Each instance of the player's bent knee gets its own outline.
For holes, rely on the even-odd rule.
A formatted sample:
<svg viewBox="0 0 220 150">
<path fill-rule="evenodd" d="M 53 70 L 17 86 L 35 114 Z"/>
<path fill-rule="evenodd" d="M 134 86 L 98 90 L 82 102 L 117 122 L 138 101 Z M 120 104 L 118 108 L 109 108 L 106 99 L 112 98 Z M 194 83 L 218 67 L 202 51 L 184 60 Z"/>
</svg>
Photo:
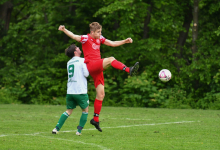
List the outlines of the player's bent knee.
<svg viewBox="0 0 220 150">
<path fill-rule="evenodd" d="M 113 57 L 109 57 L 110 61 L 110 63 L 116 59 Z"/>
<path fill-rule="evenodd" d="M 88 113 L 89 109 L 89 105 L 87 108 L 83 109 L 82 108 L 82 113 Z"/>
<path fill-rule="evenodd" d="M 69 116 L 72 114 L 73 109 L 67 109 L 66 112 Z"/>
<path fill-rule="evenodd" d="M 101 100 L 105 99 L 104 98 L 104 96 L 100 97 L 102 96 L 96 96 L 96 99 Z"/>
<path fill-rule="evenodd" d="M 103 68 L 106 69 L 110 66 L 111 66 L 111 63 L 116 59 L 113 57 L 108 57 L 110 58 L 105 58 L 103 62 Z"/>
<path fill-rule="evenodd" d="M 110 63 L 116 59 L 113 57 L 108 57 L 110 58 L 105 58 L 107 63 L 108 64 L 112 64 Z"/>
<path fill-rule="evenodd" d="M 103 100 L 105 96 L 105 94 L 104 93 L 100 94 L 100 93 L 96 95 L 96 98 L 99 100 Z"/>
</svg>

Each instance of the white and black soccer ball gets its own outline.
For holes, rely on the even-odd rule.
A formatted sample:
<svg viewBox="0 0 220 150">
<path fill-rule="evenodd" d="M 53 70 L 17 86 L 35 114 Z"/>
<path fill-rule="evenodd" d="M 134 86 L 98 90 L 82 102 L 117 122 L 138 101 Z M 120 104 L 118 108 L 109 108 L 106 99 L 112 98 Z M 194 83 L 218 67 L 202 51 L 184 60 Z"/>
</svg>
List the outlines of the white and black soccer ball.
<svg viewBox="0 0 220 150">
<path fill-rule="evenodd" d="M 159 79 L 164 82 L 168 82 L 171 78 L 171 76 L 172 76 L 170 71 L 167 69 L 162 69 L 159 73 Z"/>
</svg>

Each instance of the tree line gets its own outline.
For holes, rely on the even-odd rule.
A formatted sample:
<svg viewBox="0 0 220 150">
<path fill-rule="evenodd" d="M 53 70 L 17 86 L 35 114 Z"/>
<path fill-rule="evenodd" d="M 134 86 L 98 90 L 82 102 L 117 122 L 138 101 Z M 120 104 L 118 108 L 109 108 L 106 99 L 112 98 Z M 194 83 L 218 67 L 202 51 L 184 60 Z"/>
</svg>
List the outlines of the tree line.
<svg viewBox="0 0 220 150">
<path fill-rule="evenodd" d="M 81 48 L 81 44 L 74 41 L 58 30 L 58 25 L 65 25 L 67 29 L 76 34 L 81 35 L 89 33 L 89 24 L 95 21 L 100 23 L 103 26 L 102 33 L 105 38 L 112 40 L 121 40 L 131 36 L 133 43 L 115 47 L 101 46 L 101 54 L 103 58 L 112 56 L 129 66 L 139 60 L 140 66 L 138 75 L 134 77 L 129 77 L 126 73 L 110 68 L 104 71 L 106 92 L 105 99 L 103 105 L 114 106 L 181 108 L 220 109 L 220 62 L 219 58 L 220 54 L 220 20 L 219 16 L 220 12 L 220 1 L 216 0 L 107 0 L 98 0 L 94 1 L 86 0 L 68 0 L 64 1 L 50 0 L 41 0 L 37 1 L 27 0 L 2 0 L 0 3 L 0 103 L 52 104 L 64 104 L 65 100 L 67 77 L 66 64 L 68 60 L 64 53 L 65 48 L 74 43 Z M 172 74 L 172 79 L 166 83 L 162 83 L 158 78 L 158 74 L 161 69 L 169 69 Z M 88 77 L 88 84 L 89 94 L 91 103 L 95 98 L 95 91 L 91 77 Z"/>
</svg>

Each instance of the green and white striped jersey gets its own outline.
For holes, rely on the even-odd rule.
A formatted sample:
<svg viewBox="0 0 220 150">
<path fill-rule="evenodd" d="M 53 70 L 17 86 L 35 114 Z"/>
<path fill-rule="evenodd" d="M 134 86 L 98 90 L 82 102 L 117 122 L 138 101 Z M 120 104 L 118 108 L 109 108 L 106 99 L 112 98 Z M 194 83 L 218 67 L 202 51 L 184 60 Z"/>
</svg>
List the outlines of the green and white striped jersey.
<svg viewBox="0 0 220 150">
<path fill-rule="evenodd" d="M 68 81 L 67 84 L 67 94 L 86 94 L 87 92 L 87 81 L 86 77 L 90 76 L 89 75 L 89 73 L 85 63 L 84 62 L 84 58 L 78 57 L 75 56 L 67 62 Z"/>
</svg>

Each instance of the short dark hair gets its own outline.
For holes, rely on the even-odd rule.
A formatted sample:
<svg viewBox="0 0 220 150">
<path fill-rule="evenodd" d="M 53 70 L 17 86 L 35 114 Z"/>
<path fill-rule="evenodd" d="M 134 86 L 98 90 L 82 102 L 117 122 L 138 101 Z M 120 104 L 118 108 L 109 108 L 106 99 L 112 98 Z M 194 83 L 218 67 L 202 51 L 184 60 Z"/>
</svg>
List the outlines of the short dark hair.
<svg viewBox="0 0 220 150">
<path fill-rule="evenodd" d="M 78 47 L 74 44 L 72 44 L 67 48 L 65 50 L 65 55 L 71 58 L 75 56 L 74 52 L 76 51 L 76 47 Z"/>
</svg>

